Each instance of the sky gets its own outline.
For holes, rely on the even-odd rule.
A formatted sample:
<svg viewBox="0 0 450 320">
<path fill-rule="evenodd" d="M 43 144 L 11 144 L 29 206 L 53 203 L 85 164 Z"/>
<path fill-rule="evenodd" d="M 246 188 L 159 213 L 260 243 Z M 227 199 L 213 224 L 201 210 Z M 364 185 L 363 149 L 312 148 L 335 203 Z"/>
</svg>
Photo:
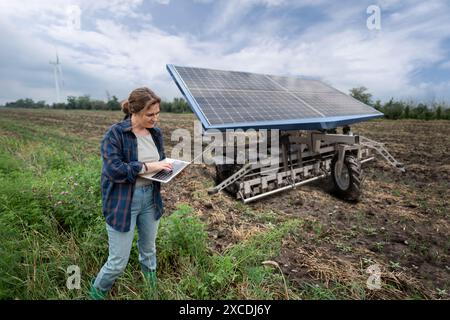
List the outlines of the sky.
<svg viewBox="0 0 450 320">
<path fill-rule="evenodd" d="M 166 64 L 312 78 L 319 79 L 346 93 L 353 87 L 366 86 L 374 98 L 384 102 L 392 98 L 417 101 L 450 101 L 450 1 L 446 0 L 343 0 L 339 1 L 317 0 L 128 0 L 53 0 L 0 0 L 0 104 L 23 98 L 56 102 L 53 62 L 57 52 L 61 65 L 61 97 L 88 95 L 95 99 L 106 100 L 108 93 L 124 100 L 135 87 L 147 86 L 166 100 L 182 96 L 165 68 Z M 378 8 L 379 16 L 373 8 Z"/>
</svg>

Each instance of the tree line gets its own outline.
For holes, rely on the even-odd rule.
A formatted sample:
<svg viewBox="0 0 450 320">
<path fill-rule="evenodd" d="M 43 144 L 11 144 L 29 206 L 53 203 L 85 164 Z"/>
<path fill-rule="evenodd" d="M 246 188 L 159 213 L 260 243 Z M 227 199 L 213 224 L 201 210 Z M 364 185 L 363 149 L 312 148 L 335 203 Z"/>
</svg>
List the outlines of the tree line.
<svg viewBox="0 0 450 320">
<path fill-rule="evenodd" d="M 360 101 L 373 107 L 384 114 L 384 117 L 388 119 L 410 119 L 433 120 L 450 120 L 450 105 L 445 102 L 419 103 L 409 101 L 394 100 L 392 97 L 387 103 L 381 103 L 381 100 L 372 101 L 372 94 L 369 93 L 365 87 L 358 87 L 350 90 L 350 95 Z"/>
<path fill-rule="evenodd" d="M 372 96 L 365 87 L 359 87 L 349 90 L 351 96 L 360 101 L 373 107 L 383 113 L 387 119 L 411 119 L 434 120 L 450 120 L 450 105 L 445 102 L 421 103 L 390 99 L 388 102 L 382 104 L 380 100 L 372 101 Z M 79 96 L 80 97 L 70 96 L 67 98 L 67 102 L 48 104 L 44 101 L 34 101 L 28 98 L 24 99 L 20 99 L 14 102 L 9 102 L 0 107 L 19 108 L 42 108 L 65 109 L 109 110 L 121 110 L 120 103 L 116 96 L 113 96 L 107 101 L 91 99 L 89 95 Z M 182 98 L 174 98 L 171 102 L 167 101 L 162 101 L 160 105 L 162 112 L 183 113 L 190 113 L 192 112 L 187 102 Z"/>
<path fill-rule="evenodd" d="M 17 108 L 29 108 L 36 109 L 40 108 L 77 110 L 75 109 L 92 110 L 121 110 L 121 105 L 117 97 L 113 96 L 107 101 L 91 99 L 89 95 L 79 96 L 80 97 L 70 96 L 67 98 L 67 102 L 48 104 L 44 101 L 38 101 L 36 102 L 29 98 L 23 99 L 19 99 L 13 102 L 9 102 L 0 107 Z M 174 98 L 171 102 L 167 101 L 161 101 L 160 107 L 162 112 L 185 113 L 191 112 L 191 109 L 185 100 L 181 98 Z"/>
</svg>

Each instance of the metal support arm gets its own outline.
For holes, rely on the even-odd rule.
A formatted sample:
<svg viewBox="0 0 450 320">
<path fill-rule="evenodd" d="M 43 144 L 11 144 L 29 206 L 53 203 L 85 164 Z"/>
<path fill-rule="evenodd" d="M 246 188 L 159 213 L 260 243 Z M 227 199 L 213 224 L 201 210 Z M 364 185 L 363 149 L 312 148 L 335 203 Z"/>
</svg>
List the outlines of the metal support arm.
<svg viewBox="0 0 450 320">
<path fill-rule="evenodd" d="M 398 161 L 388 152 L 383 143 L 380 143 L 362 136 L 360 136 L 360 144 L 366 147 L 374 150 L 384 157 L 385 160 L 391 165 L 398 170 L 402 172 L 406 171 L 404 164 Z"/>
</svg>

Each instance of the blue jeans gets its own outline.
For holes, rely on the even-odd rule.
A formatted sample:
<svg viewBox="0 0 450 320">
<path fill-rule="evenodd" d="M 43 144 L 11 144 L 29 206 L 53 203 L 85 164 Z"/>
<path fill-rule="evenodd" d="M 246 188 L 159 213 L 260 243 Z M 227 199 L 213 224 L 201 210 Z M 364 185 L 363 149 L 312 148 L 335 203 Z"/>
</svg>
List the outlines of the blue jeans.
<svg viewBox="0 0 450 320">
<path fill-rule="evenodd" d="M 131 223 L 129 232 L 120 232 L 115 230 L 106 223 L 109 241 L 109 254 L 107 262 L 103 265 L 94 282 L 94 287 L 103 291 L 109 291 L 118 277 L 122 274 L 125 269 L 128 262 L 133 241 L 135 226 L 137 226 L 138 234 L 138 240 L 137 244 L 139 252 L 139 260 L 143 272 L 147 272 L 156 270 L 156 237 L 159 224 L 159 219 L 155 220 L 155 206 L 153 202 L 153 185 L 136 187 L 135 189 L 131 206 Z"/>
</svg>

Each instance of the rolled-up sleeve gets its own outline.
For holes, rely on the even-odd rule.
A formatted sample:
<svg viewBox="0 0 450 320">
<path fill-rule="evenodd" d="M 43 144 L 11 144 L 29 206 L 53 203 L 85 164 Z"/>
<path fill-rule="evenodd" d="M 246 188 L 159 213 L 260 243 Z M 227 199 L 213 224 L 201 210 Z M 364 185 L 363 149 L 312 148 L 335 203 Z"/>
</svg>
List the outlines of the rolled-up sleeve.
<svg viewBox="0 0 450 320">
<path fill-rule="evenodd" d="M 101 142 L 101 151 L 103 162 L 103 171 L 110 180 L 116 183 L 134 183 L 138 175 L 142 168 L 143 163 L 138 161 L 124 162 L 122 144 L 112 131 L 113 130 L 109 130 Z"/>
</svg>

